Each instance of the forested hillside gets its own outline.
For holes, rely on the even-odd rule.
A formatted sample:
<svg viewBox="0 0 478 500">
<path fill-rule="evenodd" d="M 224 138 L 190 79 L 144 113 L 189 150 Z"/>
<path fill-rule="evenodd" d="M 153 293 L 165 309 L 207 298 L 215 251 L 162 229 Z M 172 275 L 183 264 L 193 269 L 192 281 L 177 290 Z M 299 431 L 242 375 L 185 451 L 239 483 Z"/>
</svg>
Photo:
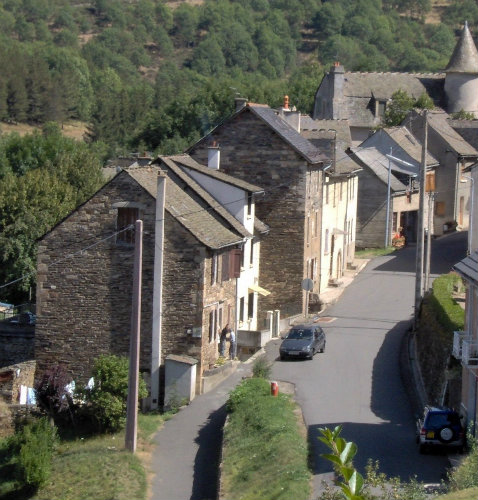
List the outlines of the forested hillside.
<svg viewBox="0 0 478 500">
<path fill-rule="evenodd" d="M 234 94 L 274 105 L 279 103 L 284 93 L 289 93 L 292 103 L 306 113 L 310 110 L 314 92 L 324 68 L 338 58 L 348 70 L 381 71 L 438 71 L 444 68 L 455 43 L 455 31 L 467 18 L 472 31 L 478 22 L 478 7 L 474 0 L 454 1 L 436 10 L 444 24 L 423 24 L 431 8 L 430 0 L 200 0 L 185 2 L 166 2 L 159 0 L 97 0 L 92 2 L 75 0 L 8 0 L 1 2 L 0 19 L 1 35 L 0 120 L 37 123 L 78 119 L 90 124 L 90 140 L 102 140 L 114 148 L 159 150 L 166 153 L 179 151 L 230 111 Z"/>
<path fill-rule="evenodd" d="M 337 59 L 349 70 L 376 71 L 440 71 L 445 67 L 453 49 L 458 29 L 466 19 L 472 31 L 478 33 L 478 6 L 474 0 L 300 0 L 195 0 L 170 2 L 159 0 L 2 0 L 0 10 L 0 124 L 25 123 L 37 126 L 40 132 L 23 137 L 3 133 L 0 137 L 0 301 L 21 302 L 35 282 L 35 241 L 96 190 L 101 183 L 100 166 L 105 159 L 119 153 L 147 150 L 165 154 L 180 152 L 231 112 L 235 95 L 276 107 L 288 93 L 291 104 L 306 113 L 310 112 L 316 88 L 324 71 Z M 59 126 L 74 119 L 87 125 L 86 144 L 63 138 Z"/>
</svg>

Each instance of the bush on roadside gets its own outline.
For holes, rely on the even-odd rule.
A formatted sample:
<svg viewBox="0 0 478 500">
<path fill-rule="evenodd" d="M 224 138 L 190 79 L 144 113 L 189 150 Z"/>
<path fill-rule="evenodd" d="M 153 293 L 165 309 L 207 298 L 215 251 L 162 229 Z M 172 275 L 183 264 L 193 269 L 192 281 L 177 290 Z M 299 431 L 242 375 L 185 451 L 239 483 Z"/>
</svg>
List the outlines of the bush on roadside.
<svg viewBox="0 0 478 500">
<path fill-rule="evenodd" d="M 272 366 L 270 362 L 267 359 L 265 355 L 263 355 L 256 360 L 253 365 L 252 371 L 253 377 L 267 379 L 271 378 L 270 377 Z"/>
<path fill-rule="evenodd" d="M 454 468 L 448 473 L 449 487 L 451 491 L 461 490 L 474 487 L 478 487 L 478 445 L 475 437 L 469 435 L 468 437 L 469 453 L 458 466 Z"/>
<path fill-rule="evenodd" d="M 270 387 L 268 382 L 262 378 L 252 378 L 238 385 L 230 394 L 226 404 L 226 408 L 229 413 L 236 411 L 240 405 L 256 396 L 265 396 L 270 394 Z"/>
<path fill-rule="evenodd" d="M 22 429 L 9 439 L 10 448 L 13 456 L 13 461 L 18 482 L 36 489 L 45 484 L 50 476 L 51 470 L 53 453 L 58 442 L 56 427 L 52 426 L 47 418 L 42 418 L 38 420 L 27 424 Z"/>
<path fill-rule="evenodd" d="M 93 387 L 77 390 L 77 396 L 85 402 L 82 409 L 84 415 L 94 423 L 99 432 L 116 432 L 124 427 L 126 420 L 126 413 L 128 389 L 129 367 L 129 362 L 127 358 L 113 355 L 105 355 L 96 359 L 92 374 L 94 381 Z M 139 384 L 139 400 L 147 396 L 145 381 L 140 377 Z"/>
</svg>

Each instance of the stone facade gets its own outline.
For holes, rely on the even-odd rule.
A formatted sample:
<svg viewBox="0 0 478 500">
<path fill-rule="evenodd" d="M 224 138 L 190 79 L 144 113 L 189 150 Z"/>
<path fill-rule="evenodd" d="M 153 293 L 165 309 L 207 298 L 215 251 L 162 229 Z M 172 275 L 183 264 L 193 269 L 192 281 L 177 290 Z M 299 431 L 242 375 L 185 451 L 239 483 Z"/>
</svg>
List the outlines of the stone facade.
<svg viewBox="0 0 478 500">
<path fill-rule="evenodd" d="M 126 203 L 138 208 L 143 224 L 142 300 L 140 369 L 149 374 L 151 367 L 153 304 L 154 247 L 156 199 L 123 171 L 39 241 L 38 256 L 37 318 L 35 342 L 35 355 L 39 373 L 53 363 L 63 363 L 77 382 L 89 379 L 95 358 L 105 354 L 127 355 L 129 351 L 131 320 L 134 247 L 109 237 L 117 231 L 118 207 Z M 198 381 L 203 370 L 217 359 L 216 337 L 209 343 L 209 308 L 211 304 L 234 305 L 234 288 L 232 279 L 222 283 L 210 284 L 212 253 L 169 213 L 165 213 L 162 337 L 161 362 L 169 354 L 185 354 L 198 359 Z"/>
<path fill-rule="evenodd" d="M 207 162 L 208 146 L 214 139 L 221 148 L 221 171 L 261 186 L 265 191 L 264 197 L 256 200 L 256 216 L 271 228 L 268 236 L 261 243 L 260 284 L 272 293 L 268 296 L 259 298 L 258 330 L 265 327 L 267 311 L 279 309 L 282 316 L 290 316 L 302 313 L 304 305 L 304 294 L 301 288 L 301 281 L 306 275 L 305 236 L 308 211 L 313 212 L 320 203 L 321 190 L 315 192 L 313 197 L 307 198 L 309 174 L 320 169 L 321 164 L 311 165 L 285 141 L 251 111 L 246 109 L 215 129 L 204 139 L 192 147 L 188 153 L 200 163 Z"/>
<path fill-rule="evenodd" d="M 34 326 L 18 326 L 2 325 L 2 329 L 0 332 L 0 369 L 18 363 L 35 359 L 34 358 Z"/>
</svg>

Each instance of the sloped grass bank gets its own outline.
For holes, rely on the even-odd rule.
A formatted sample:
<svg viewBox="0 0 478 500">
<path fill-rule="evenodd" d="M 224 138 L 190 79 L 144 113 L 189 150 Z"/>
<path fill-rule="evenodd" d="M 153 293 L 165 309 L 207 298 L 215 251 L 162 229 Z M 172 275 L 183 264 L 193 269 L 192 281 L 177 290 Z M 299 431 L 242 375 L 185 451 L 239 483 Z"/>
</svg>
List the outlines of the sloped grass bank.
<svg viewBox="0 0 478 500">
<path fill-rule="evenodd" d="M 271 396 L 269 382 L 262 378 L 251 378 L 243 381 L 230 395 L 227 405 L 229 416 L 224 432 L 223 454 L 220 497 L 229 500 L 255 500 L 260 498 L 266 500 L 309 499 L 311 474 L 308 468 L 308 457 L 307 436 L 300 430 L 299 421 L 302 417 L 296 405 L 288 395 L 280 394 L 276 397 Z"/>
<path fill-rule="evenodd" d="M 434 279 L 432 292 L 424 299 L 421 311 L 419 328 L 417 332 L 417 351 L 425 386 L 429 400 L 433 404 L 439 404 L 448 370 L 449 379 L 453 376 L 450 371 L 455 363 L 458 368 L 456 377 L 460 376 L 459 364 L 454 361 L 450 356 L 453 344 L 453 332 L 464 328 L 464 311 L 452 297 L 455 286 L 461 286 L 461 280 L 458 275 L 451 273 Z M 452 365 L 448 366 L 449 361 Z"/>
</svg>

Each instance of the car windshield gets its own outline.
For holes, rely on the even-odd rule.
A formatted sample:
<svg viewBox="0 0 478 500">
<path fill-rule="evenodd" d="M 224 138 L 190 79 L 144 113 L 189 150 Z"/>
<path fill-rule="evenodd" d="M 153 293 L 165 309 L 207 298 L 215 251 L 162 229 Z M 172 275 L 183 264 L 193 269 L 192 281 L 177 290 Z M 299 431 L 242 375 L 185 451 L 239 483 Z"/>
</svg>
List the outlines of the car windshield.
<svg viewBox="0 0 478 500">
<path fill-rule="evenodd" d="M 312 339 L 312 335 L 313 335 L 311 330 L 298 329 L 294 329 L 288 332 L 286 339 L 307 339 L 309 340 Z"/>
</svg>

